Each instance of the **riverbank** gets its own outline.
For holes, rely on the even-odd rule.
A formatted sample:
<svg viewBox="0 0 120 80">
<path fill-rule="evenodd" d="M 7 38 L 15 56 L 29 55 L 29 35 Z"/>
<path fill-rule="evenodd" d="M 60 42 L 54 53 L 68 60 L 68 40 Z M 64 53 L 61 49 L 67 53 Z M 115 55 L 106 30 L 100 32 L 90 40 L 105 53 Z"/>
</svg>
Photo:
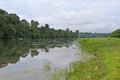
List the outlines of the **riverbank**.
<svg viewBox="0 0 120 80">
<path fill-rule="evenodd" d="M 79 61 L 73 63 L 72 66 L 73 70 L 67 75 L 68 80 L 120 80 L 120 62 L 119 64 L 120 60 L 120 39 L 114 38 L 94 38 L 90 39 L 87 38 L 83 39 L 79 39 L 79 43 L 81 46 L 82 51 L 85 53 L 87 53 L 92 55 L 95 56 L 88 61 L 83 62 Z"/>
</svg>

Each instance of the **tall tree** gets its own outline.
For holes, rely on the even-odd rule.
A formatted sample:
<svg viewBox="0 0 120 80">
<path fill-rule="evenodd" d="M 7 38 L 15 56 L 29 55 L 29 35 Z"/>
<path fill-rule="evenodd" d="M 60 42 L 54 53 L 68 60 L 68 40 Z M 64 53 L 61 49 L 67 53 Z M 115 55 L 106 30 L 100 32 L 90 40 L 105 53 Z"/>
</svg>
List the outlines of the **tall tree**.
<svg viewBox="0 0 120 80">
<path fill-rule="evenodd" d="M 120 38 L 120 29 L 118 29 L 114 31 L 110 34 L 110 37 L 113 37 Z"/>
<path fill-rule="evenodd" d="M 1 9 L 0 10 L 0 14 L 3 15 L 8 14 L 5 10 Z"/>
<path fill-rule="evenodd" d="M 38 21 L 31 20 L 31 25 L 32 27 L 36 27 L 36 29 L 39 24 Z"/>
<path fill-rule="evenodd" d="M 22 19 L 21 22 L 22 25 L 25 26 L 29 27 L 30 25 L 28 21 L 24 19 Z"/>
<path fill-rule="evenodd" d="M 49 25 L 47 24 L 45 24 L 45 28 L 49 28 Z"/>
<path fill-rule="evenodd" d="M 12 13 L 8 14 L 5 10 L 0 9 L 0 39 L 11 39 L 26 38 L 32 38 L 32 39 L 36 38 L 47 39 L 62 38 L 76 38 L 76 34 L 78 33 L 73 32 L 68 28 L 65 30 L 60 29 L 58 30 L 53 29 L 55 28 L 51 28 L 50 29 L 49 24 L 45 24 L 45 26 L 38 27 L 39 24 L 38 21 L 31 20 L 31 24 L 29 24 L 29 22 L 27 20 L 23 19 L 20 21 L 19 15 L 18 17 L 17 15 Z"/>
<path fill-rule="evenodd" d="M 9 14 L 8 16 L 7 14 L 8 22 L 8 23 L 15 24 L 19 24 L 20 22 L 20 18 L 15 14 Z"/>
</svg>

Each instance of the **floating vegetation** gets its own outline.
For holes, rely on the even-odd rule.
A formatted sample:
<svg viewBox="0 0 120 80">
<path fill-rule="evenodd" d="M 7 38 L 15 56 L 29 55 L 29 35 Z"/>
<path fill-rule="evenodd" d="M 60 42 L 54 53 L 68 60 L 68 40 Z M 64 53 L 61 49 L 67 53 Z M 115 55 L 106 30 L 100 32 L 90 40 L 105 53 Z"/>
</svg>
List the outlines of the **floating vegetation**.
<svg viewBox="0 0 120 80">
<path fill-rule="evenodd" d="M 45 71 L 47 71 L 51 70 L 51 67 L 49 62 L 45 62 L 47 63 L 44 63 L 43 67 Z"/>
</svg>

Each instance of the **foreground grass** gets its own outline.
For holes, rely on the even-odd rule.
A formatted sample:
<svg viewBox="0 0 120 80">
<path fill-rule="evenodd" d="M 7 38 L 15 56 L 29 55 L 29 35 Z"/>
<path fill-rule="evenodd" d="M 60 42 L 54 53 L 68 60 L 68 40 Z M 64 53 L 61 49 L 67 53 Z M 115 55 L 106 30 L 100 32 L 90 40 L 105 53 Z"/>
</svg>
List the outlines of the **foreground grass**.
<svg viewBox="0 0 120 80">
<path fill-rule="evenodd" d="M 66 80 L 120 80 L 120 39 L 110 38 L 94 38 L 92 39 L 80 39 L 79 42 L 80 46 L 81 44 L 81 48 L 83 52 L 88 53 L 94 56 L 93 58 L 92 58 L 88 61 L 82 62 L 78 62 L 80 61 L 72 63 L 72 69 L 74 69 L 70 71 L 67 76 Z"/>
</svg>

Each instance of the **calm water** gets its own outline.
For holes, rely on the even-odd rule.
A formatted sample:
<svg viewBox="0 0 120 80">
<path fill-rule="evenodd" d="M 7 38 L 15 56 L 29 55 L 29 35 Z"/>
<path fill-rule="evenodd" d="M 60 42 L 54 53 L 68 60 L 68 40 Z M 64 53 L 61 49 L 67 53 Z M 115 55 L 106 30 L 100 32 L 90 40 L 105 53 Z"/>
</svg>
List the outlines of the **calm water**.
<svg viewBox="0 0 120 80">
<path fill-rule="evenodd" d="M 59 69 L 63 69 L 68 68 L 71 62 L 75 61 L 80 59 L 77 54 L 79 52 L 77 44 L 73 41 L 65 40 L 42 40 L 38 41 L 20 41 L 6 42 L 1 42 L 0 45 L 0 80 L 52 80 L 52 75 L 55 71 Z"/>
</svg>

